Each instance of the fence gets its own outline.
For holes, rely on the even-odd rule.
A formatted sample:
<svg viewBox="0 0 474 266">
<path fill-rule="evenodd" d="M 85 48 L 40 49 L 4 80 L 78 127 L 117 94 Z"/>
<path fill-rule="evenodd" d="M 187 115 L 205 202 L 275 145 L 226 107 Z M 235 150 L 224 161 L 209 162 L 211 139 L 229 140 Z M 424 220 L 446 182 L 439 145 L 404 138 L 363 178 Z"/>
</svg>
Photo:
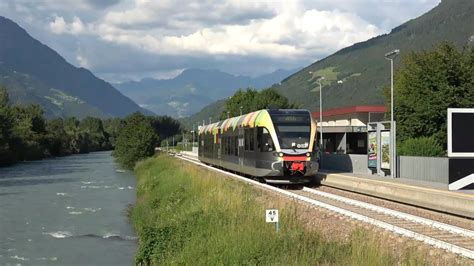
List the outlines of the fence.
<svg viewBox="0 0 474 266">
<path fill-rule="evenodd" d="M 449 182 L 449 162 L 448 158 L 444 157 L 428 157 L 406 156 L 399 156 L 399 167 L 398 176 L 402 178 L 433 182 L 448 184 Z"/>
<path fill-rule="evenodd" d="M 449 184 L 449 162 L 447 157 L 427 157 L 405 156 L 398 156 L 398 177 L 415 180 L 434 182 L 445 184 Z M 322 158 L 321 169 L 326 170 L 355 173 L 364 174 L 368 174 L 368 166 L 367 155 L 345 154 L 323 154 Z"/>
</svg>

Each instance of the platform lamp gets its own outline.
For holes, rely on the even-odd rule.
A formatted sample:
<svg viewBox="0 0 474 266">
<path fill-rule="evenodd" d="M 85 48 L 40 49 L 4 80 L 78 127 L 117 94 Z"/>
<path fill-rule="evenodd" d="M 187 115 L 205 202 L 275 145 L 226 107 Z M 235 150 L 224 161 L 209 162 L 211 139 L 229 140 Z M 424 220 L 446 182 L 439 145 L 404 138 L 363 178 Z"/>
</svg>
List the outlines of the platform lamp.
<svg viewBox="0 0 474 266">
<path fill-rule="evenodd" d="M 319 85 L 320 98 L 320 102 L 319 106 L 320 112 L 319 110 L 320 117 L 319 121 L 320 125 L 320 149 L 321 155 L 320 160 L 322 161 L 323 142 L 323 134 L 322 115 L 322 81 L 326 78 L 323 76 L 321 76 L 317 81 Z M 314 72 L 310 71 L 309 70 L 309 74 L 313 75 Z"/>
<path fill-rule="evenodd" d="M 385 59 L 390 60 L 391 66 L 391 116 L 390 125 L 391 145 L 392 147 L 391 152 L 392 168 L 390 172 L 392 178 L 396 178 L 396 151 L 395 153 L 396 146 L 396 142 L 395 144 L 396 139 L 395 135 L 396 133 L 394 129 L 395 125 L 394 124 L 394 95 L 393 88 L 394 90 L 393 67 L 393 60 L 400 52 L 399 48 L 385 54 Z"/>
</svg>

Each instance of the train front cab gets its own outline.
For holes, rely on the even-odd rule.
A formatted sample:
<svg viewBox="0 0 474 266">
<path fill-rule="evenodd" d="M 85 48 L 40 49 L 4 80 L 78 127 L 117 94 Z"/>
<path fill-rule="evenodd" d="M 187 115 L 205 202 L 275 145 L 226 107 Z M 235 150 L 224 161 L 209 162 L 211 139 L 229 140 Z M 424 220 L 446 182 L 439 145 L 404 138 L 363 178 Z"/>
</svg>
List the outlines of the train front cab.
<svg viewBox="0 0 474 266">
<path fill-rule="evenodd" d="M 317 154 L 313 150 L 314 145 L 316 138 L 316 125 L 312 119 L 310 113 L 305 110 L 269 110 L 275 134 L 273 136 L 263 137 L 263 145 L 267 145 L 264 140 L 272 137 L 271 142 L 275 143 L 276 151 L 272 153 L 273 157 L 272 169 L 279 169 L 279 175 L 269 175 L 264 179 L 269 183 L 281 184 L 302 183 L 311 182 L 318 170 L 319 166 L 317 159 Z"/>
</svg>

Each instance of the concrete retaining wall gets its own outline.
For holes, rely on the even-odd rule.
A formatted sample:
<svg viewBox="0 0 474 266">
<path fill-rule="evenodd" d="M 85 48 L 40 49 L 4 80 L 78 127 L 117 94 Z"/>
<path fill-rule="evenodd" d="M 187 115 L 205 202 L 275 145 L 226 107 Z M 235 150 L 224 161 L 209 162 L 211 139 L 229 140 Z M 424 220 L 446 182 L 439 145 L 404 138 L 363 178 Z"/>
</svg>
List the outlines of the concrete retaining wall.
<svg viewBox="0 0 474 266">
<path fill-rule="evenodd" d="M 322 159 L 322 165 L 321 169 L 344 172 L 351 172 L 355 173 L 368 174 L 368 169 L 367 167 L 368 163 L 367 159 L 367 155 L 353 154 L 323 154 Z"/>
</svg>

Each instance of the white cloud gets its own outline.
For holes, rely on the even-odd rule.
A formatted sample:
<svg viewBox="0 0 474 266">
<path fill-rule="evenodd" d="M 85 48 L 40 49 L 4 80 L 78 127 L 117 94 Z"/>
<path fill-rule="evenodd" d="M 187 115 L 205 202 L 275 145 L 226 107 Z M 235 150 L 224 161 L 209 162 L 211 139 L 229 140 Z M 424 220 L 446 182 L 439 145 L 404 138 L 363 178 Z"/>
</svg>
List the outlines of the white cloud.
<svg viewBox="0 0 474 266">
<path fill-rule="evenodd" d="M 104 40 L 115 43 L 124 44 L 150 53 L 180 55 L 184 54 L 193 55 L 251 55 L 266 56 L 276 58 L 295 57 L 309 55 L 317 53 L 328 53 L 357 42 L 362 41 L 381 33 L 378 27 L 365 21 L 357 15 L 337 10 L 328 10 L 307 9 L 299 2 L 288 3 L 284 2 L 270 4 L 262 1 L 260 7 L 268 9 L 261 12 L 265 14 L 276 13 L 271 17 L 260 17 L 255 13 L 255 19 L 250 19 L 243 23 L 237 21 L 227 20 L 201 27 L 186 34 L 182 34 L 160 30 L 164 20 L 172 20 L 182 16 L 175 14 L 161 16 L 153 14 L 153 10 L 161 8 L 165 10 L 174 10 L 180 8 L 187 9 L 169 1 L 159 2 L 137 1 L 134 9 L 121 12 L 113 11 L 107 13 L 102 21 L 95 25 L 96 33 Z M 216 10 L 209 10 L 206 14 L 214 14 L 218 11 L 223 11 L 215 17 L 226 17 L 226 12 L 239 13 L 238 8 L 248 9 L 248 4 L 239 5 L 237 1 L 230 1 L 221 6 L 217 5 Z M 140 28 L 144 24 L 156 25 L 154 29 Z M 181 22 L 181 27 L 186 27 L 186 18 Z M 186 29 L 192 29 L 195 25 L 189 24 Z"/>
<path fill-rule="evenodd" d="M 84 57 L 80 55 L 77 55 L 76 58 L 77 61 L 81 67 L 86 68 L 90 68 L 91 65 L 90 64 L 88 60 Z"/>
<path fill-rule="evenodd" d="M 74 17 L 71 23 L 67 23 L 63 17 L 61 16 L 55 16 L 54 21 L 53 21 L 49 23 L 49 27 L 52 32 L 56 34 L 61 34 L 66 33 L 76 35 L 85 32 L 85 26 L 81 19 L 75 16 Z"/>
</svg>

